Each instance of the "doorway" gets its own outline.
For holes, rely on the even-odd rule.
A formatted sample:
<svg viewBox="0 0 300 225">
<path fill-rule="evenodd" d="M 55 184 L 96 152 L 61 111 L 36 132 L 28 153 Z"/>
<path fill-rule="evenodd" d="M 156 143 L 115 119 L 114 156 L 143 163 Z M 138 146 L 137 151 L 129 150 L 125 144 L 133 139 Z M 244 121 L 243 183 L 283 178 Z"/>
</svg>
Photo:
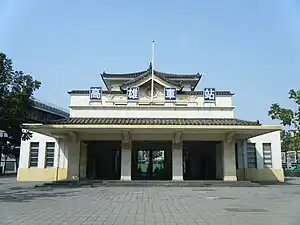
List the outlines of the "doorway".
<svg viewBox="0 0 300 225">
<path fill-rule="evenodd" d="M 216 147 L 219 142 L 207 141 L 188 141 L 183 143 L 183 180 L 217 180 L 216 169 Z"/>
<path fill-rule="evenodd" d="M 95 141 L 93 142 L 87 142 L 87 179 L 113 180 L 119 180 L 121 176 L 121 141 Z"/>
<path fill-rule="evenodd" d="M 171 153 L 172 143 L 170 142 L 156 141 L 158 142 L 145 142 L 137 141 L 132 143 L 133 148 L 132 149 L 132 179 L 137 180 L 171 180 L 172 176 L 172 166 L 171 161 L 172 163 Z"/>
</svg>

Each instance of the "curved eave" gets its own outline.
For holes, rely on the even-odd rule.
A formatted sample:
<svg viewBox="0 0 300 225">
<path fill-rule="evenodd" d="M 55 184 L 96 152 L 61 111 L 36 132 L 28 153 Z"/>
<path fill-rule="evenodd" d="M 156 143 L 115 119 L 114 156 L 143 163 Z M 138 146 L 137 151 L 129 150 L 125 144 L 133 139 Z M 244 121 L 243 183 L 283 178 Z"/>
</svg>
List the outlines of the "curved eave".
<svg viewBox="0 0 300 225">
<path fill-rule="evenodd" d="M 202 77 L 203 76 L 198 73 L 199 76 L 197 81 L 194 86 L 191 90 L 194 91 L 198 85 Z"/>
<path fill-rule="evenodd" d="M 135 72 L 129 73 L 109 73 L 103 72 L 101 75 L 101 77 L 105 79 L 108 78 L 116 78 L 114 77 L 129 78 L 137 77 L 139 76 L 149 70 L 144 70 L 142 71 Z"/>
</svg>

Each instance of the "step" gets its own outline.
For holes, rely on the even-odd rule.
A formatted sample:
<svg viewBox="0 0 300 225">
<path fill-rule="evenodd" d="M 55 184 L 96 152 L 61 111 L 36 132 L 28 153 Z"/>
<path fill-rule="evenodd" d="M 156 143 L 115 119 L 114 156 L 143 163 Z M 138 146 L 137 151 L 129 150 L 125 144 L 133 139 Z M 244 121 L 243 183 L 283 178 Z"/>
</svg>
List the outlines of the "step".
<svg viewBox="0 0 300 225">
<path fill-rule="evenodd" d="M 77 181 L 71 180 L 65 180 L 63 181 L 57 181 L 45 183 L 41 186 L 46 187 L 75 187 L 90 186 L 94 187 L 107 186 L 114 187 L 112 186 L 121 187 L 160 187 L 158 186 L 167 187 L 257 187 L 261 184 L 248 181 L 151 181 L 142 181 L 138 180 L 132 181 L 108 180 L 81 180 Z"/>
</svg>

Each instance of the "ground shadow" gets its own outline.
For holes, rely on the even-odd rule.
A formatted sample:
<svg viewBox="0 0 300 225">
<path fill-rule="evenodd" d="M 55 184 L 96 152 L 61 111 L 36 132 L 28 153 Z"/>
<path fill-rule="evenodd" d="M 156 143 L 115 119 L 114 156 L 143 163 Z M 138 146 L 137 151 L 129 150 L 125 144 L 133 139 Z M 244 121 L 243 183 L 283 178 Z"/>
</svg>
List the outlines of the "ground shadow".
<svg viewBox="0 0 300 225">
<path fill-rule="evenodd" d="M 29 202 L 34 200 L 39 199 L 58 198 L 56 197 L 63 198 L 68 197 L 74 195 L 74 194 L 80 192 L 77 190 L 70 191 L 70 189 L 58 192 L 59 191 L 55 191 L 55 193 L 52 189 L 44 188 L 33 188 L 35 187 L 27 188 L 12 188 L 14 187 L 8 189 L 11 189 L 6 191 L 5 190 L 0 192 L 0 202 Z"/>
</svg>

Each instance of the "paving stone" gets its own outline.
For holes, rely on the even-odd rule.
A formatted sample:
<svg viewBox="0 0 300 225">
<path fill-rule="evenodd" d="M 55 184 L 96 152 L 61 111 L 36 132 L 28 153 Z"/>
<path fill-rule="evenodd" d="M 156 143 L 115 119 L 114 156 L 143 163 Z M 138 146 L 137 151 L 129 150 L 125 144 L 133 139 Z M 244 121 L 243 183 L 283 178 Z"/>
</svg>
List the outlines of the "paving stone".
<svg viewBox="0 0 300 225">
<path fill-rule="evenodd" d="M 0 178 L 0 224 L 20 225 L 49 224 L 67 224 L 95 224 L 123 225 L 154 224 L 206 224 L 220 224 L 225 225 L 234 224 L 249 225 L 270 224 L 274 225 L 299 224 L 300 216 L 299 212 L 300 204 L 300 178 L 291 178 L 289 184 L 255 187 L 216 187 L 212 188 L 190 187 L 118 187 L 107 187 L 103 186 L 97 187 L 71 188 L 60 187 L 50 188 L 33 188 L 37 183 L 28 183 L 16 182 L 14 178 Z"/>
</svg>

